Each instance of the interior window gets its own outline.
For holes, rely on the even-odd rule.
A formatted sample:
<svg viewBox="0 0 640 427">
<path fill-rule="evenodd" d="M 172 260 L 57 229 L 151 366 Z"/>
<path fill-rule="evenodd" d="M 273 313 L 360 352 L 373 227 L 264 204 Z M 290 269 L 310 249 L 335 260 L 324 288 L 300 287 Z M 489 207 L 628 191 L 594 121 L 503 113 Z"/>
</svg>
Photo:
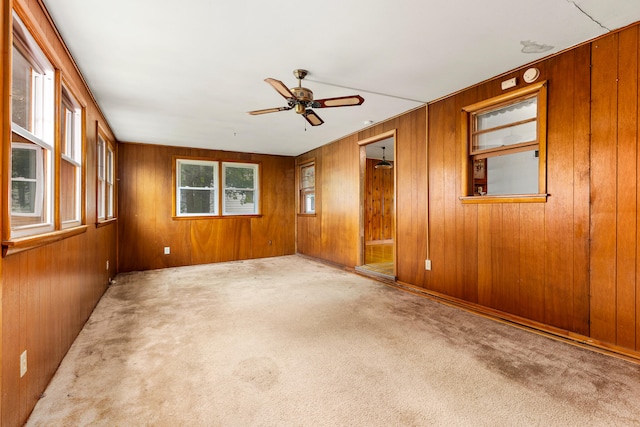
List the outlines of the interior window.
<svg viewBox="0 0 640 427">
<path fill-rule="evenodd" d="M 505 196 L 522 197 L 543 195 L 546 191 L 545 177 L 546 165 L 546 83 L 542 82 L 498 97 L 469 106 L 464 108 L 464 123 L 468 130 L 464 141 L 468 164 L 464 181 L 463 196 L 480 197 L 485 201 L 493 196 L 501 198 Z"/>
</svg>

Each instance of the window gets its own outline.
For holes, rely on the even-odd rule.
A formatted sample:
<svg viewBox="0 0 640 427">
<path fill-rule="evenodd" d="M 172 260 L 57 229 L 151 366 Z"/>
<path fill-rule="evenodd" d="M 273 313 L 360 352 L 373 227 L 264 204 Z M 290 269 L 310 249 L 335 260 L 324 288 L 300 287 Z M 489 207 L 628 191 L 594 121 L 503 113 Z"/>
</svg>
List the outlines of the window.
<svg viewBox="0 0 640 427">
<path fill-rule="evenodd" d="M 463 200 L 486 201 L 546 201 L 546 119 L 546 81 L 463 108 L 463 124 L 469 130 L 464 132 L 465 137 L 464 144 L 467 155 L 465 171 L 466 175 L 463 181 Z"/>
<path fill-rule="evenodd" d="M 218 215 L 217 185 L 218 179 L 218 162 L 214 161 L 196 160 L 178 159 L 176 165 L 177 170 L 176 191 L 176 216 L 207 216 Z"/>
<path fill-rule="evenodd" d="M 114 168 L 115 162 L 115 154 L 113 145 L 111 142 L 99 128 L 98 131 L 97 156 L 97 206 L 98 222 L 103 222 L 115 218 L 115 187 L 114 182 L 115 172 Z"/>
<path fill-rule="evenodd" d="M 259 215 L 259 164 L 252 163 L 222 162 L 203 159 L 190 159 L 176 158 L 174 175 L 175 201 L 174 211 L 176 217 L 212 217 L 246 215 Z"/>
<path fill-rule="evenodd" d="M 299 193 L 300 213 L 305 214 L 315 214 L 315 161 L 301 165 L 299 168 Z"/>
<path fill-rule="evenodd" d="M 19 237 L 37 234 L 53 230 L 53 163 L 54 141 L 54 71 L 53 67 L 17 15 L 13 14 L 12 74 L 11 81 L 11 110 L 12 124 L 10 170 L 10 213 L 11 237 Z"/>
<path fill-rule="evenodd" d="M 63 229 L 64 228 L 81 224 L 82 190 L 82 108 L 66 87 L 62 85 L 62 91 L 60 125 L 61 138 L 60 183 L 60 216 Z"/>
<path fill-rule="evenodd" d="M 224 190 L 223 207 L 223 215 L 253 215 L 258 213 L 258 164 L 232 163 L 223 163 Z"/>
</svg>

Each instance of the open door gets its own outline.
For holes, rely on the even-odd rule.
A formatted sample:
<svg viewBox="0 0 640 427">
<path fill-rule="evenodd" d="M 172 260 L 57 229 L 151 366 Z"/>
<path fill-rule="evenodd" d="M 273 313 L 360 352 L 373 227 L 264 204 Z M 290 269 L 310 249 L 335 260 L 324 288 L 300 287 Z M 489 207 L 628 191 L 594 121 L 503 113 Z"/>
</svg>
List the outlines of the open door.
<svg viewBox="0 0 640 427">
<path fill-rule="evenodd" d="M 366 141 L 361 142 L 361 225 L 360 229 L 361 245 L 360 264 L 356 269 L 361 272 L 395 280 L 396 274 L 396 253 L 395 232 L 396 224 L 395 154 L 395 132 L 387 133 Z"/>
</svg>

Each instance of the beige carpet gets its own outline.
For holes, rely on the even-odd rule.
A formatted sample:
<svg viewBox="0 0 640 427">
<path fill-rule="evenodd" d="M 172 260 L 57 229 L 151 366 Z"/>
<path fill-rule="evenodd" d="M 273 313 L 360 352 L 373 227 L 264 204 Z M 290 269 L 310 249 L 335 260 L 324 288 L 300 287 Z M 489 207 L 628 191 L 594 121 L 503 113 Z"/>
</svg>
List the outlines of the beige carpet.
<svg viewBox="0 0 640 427">
<path fill-rule="evenodd" d="M 28 422 L 29 426 L 560 426 L 640 426 L 640 366 L 559 342 L 422 298 L 298 256 L 283 257 L 124 274 L 108 290 L 68 354 Z"/>
</svg>

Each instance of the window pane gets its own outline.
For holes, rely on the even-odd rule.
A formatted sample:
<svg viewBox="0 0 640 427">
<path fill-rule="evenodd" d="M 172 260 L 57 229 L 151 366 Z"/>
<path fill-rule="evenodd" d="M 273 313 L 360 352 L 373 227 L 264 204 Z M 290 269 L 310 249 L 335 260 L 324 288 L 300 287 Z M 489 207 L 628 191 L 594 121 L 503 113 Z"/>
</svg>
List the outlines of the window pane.
<svg viewBox="0 0 640 427">
<path fill-rule="evenodd" d="M 307 193 L 309 194 L 305 194 L 304 201 L 304 205 L 305 213 L 315 213 L 315 194 L 313 193 Z"/>
<path fill-rule="evenodd" d="M 180 163 L 180 181 L 178 185 L 181 187 L 200 187 L 204 188 L 213 187 L 215 181 L 214 166 L 210 165 L 190 164 Z"/>
<path fill-rule="evenodd" d="M 224 184 L 223 214 L 236 215 L 248 215 L 258 213 L 257 192 L 258 166 L 254 164 L 241 164 L 228 163 L 223 164 Z"/>
<path fill-rule="evenodd" d="M 225 166 L 225 188 L 246 189 L 253 189 L 255 184 L 254 175 L 254 167 L 245 167 Z"/>
<path fill-rule="evenodd" d="M 518 153 L 487 158 L 487 184 L 484 190 L 487 195 L 532 194 L 538 194 L 538 171 L 539 159 L 537 150 L 531 150 Z"/>
<path fill-rule="evenodd" d="M 254 194 L 254 190 L 231 190 L 227 189 L 225 192 L 225 213 L 230 214 L 251 214 L 256 213 L 256 208 Z"/>
<path fill-rule="evenodd" d="M 12 213 L 23 214 L 35 214 L 37 209 L 36 203 L 37 185 L 35 181 L 14 181 L 12 183 Z"/>
<path fill-rule="evenodd" d="M 477 135 L 475 140 L 474 149 L 477 150 L 491 149 L 526 142 L 535 141 L 537 138 L 537 122 L 534 121 Z"/>
<path fill-rule="evenodd" d="M 182 214 L 216 214 L 216 200 L 215 189 L 180 189 L 180 198 L 179 196 L 180 203 L 179 212 Z"/>
<path fill-rule="evenodd" d="M 305 166 L 301 167 L 301 188 L 310 188 L 315 186 L 315 165 Z"/>
<path fill-rule="evenodd" d="M 32 120 L 31 116 L 32 110 L 31 100 L 32 96 L 31 77 L 31 65 L 15 46 L 13 46 L 12 69 L 12 85 L 11 98 L 12 102 L 11 106 L 12 118 L 12 122 L 17 124 L 27 130 L 33 132 L 31 124 Z"/>
<path fill-rule="evenodd" d="M 536 118 L 537 114 L 537 96 L 511 105 L 485 113 L 477 115 L 477 130 L 484 130 L 517 122 Z"/>
<path fill-rule="evenodd" d="M 35 180 L 37 176 L 37 150 L 33 149 L 13 148 L 11 161 L 12 165 L 12 178 L 23 178 Z"/>
</svg>

